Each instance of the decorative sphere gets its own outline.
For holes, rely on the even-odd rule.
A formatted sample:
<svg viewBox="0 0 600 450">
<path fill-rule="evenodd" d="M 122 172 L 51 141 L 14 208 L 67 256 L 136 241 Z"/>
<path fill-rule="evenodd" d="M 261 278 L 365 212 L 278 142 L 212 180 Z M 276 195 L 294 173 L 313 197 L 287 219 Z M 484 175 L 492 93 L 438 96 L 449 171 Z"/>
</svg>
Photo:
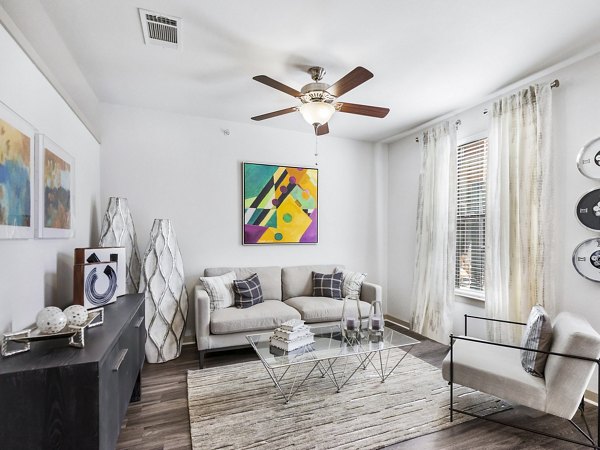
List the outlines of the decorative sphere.
<svg viewBox="0 0 600 450">
<path fill-rule="evenodd" d="M 80 326 L 84 324 L 88 318 L 88 312 L 86 308 L 80 305 L 71 305 L 64 310 L 64 314 L 66 315 L 69 325 L 73 325 Z"/>
<path fill-rule="evenodd" d="M 67 325 L 67 317 L 58 307 L 46 307 L 39 312 L 36 317 L 36 322 L 37 326 L 42 333 L 52 334 L 60 331 Z"/>
</svg>

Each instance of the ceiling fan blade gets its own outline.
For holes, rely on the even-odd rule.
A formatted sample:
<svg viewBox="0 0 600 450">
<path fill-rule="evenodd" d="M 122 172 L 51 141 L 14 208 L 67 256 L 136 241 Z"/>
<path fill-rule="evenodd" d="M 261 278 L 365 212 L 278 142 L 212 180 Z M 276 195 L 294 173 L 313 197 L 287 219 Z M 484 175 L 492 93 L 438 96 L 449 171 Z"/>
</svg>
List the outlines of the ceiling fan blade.
<svg viewBox="0 0 600 450">
<path fill-rule="evenodd" d="M 373 77 L 373 73 L 364 68 L 359 66 L 350 72 L 326 90 L 335 97 L 339 97 L 354 88 L 365 82 Z"/>
<path fill-rule="evenodd" d="M 372 106 L 357 104 L 342 102 L 338 103 L 339 111 L 347 113 L 362 115 L 367 116 L 380 118 L 384 118 L 389 112 L 389 108 L 376 107 Z"/>
<path fill-rule="evenodd" d="M 302 93 L 269 77 L 265 75 L 260 75 L 253 77 L 253 79 L 268 86 L 283 92 L 294 97 L 298 97 L 302 96 Z"/>
<path fill-rule="evenodd" d="M 318 136 L 324 135 L 329 133 L 329 130 L 328 123 L 326 123 L 324 124 L 319 126 L 315 128 L 315 134 Z"/>
<path fill-rule="evenodd" d="M 297 111 L 298 107 L 292 107 L 288 108 L 272 112 L 257 116 L 255 116 L 251 118 L 252 120 L 259 121 L 271 118 L 290 113 Z"/>
</svg>

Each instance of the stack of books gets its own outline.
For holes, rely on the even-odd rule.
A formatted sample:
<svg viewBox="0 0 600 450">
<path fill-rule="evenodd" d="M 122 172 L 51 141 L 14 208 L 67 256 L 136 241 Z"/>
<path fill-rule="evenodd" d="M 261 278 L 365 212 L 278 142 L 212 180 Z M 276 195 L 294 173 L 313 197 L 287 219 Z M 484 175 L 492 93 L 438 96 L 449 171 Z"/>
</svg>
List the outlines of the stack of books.
<svg viewBox="0 0 600 450">
<path fill-rule="evenodd" d="M 283 323 L 279 328 L 275 329 L 273 336 L 270 337 L 270 352 L 277 355 L 280 355 L 303 350 L 309 345 L 314 343 L 314 333 L 311 332 L 309 326 L 305 325 L 303 320 L 295 319 Z"/>
</svg>

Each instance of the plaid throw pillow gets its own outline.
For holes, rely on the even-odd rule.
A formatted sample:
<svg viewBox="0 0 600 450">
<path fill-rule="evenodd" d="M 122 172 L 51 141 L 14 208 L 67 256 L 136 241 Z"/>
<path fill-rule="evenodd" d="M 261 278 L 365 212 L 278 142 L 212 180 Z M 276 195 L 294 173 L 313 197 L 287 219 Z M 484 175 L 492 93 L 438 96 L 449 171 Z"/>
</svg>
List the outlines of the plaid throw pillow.
<svg viewBox="0 0 600 450">
<path fill-rule="evenodd" d="M 255 273 L 244 280 L 235 280 L 233 283 L 235 294 L 235 303 L 238 308 L 247 308 L 264 301 L 262 289 L 258 275 Z"/>
<path fill-rule="evenodd" d="M 312 273 L 313 279 L 313 297 L 327 297 L 337 299 L 342 299 L 342 278 L 343 274 L 339 272 L 331 274 L 323 274 L 315 272 Z"/>
</svg>

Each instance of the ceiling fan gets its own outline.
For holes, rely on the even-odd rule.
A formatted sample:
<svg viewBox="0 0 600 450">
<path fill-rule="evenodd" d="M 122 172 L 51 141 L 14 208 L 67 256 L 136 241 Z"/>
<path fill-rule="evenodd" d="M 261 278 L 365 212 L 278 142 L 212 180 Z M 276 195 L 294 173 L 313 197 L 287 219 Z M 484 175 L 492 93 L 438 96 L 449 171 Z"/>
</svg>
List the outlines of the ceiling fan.
<svg viewBox="0 0 600 450">
<path fill-rule="evenodd" d="M 309 124 L 313 125 L 316 135 L 323 135 L 329 133 L 328 121 L 335 111 L 380 118 L 384 118 L 389 112 L 389 108 L 377 107 L 336 101 L 339 97 L 372 78 L 373 74 L 365 68 L 358 66 L 331 86 L 321 81 L 326 72 L 323 67 L 312 67 L 308 70 L 313 82 L 304 86 L 298 91 L 275 80 L 265 75 L 259 75 L 252 78 L 257 81 L 301 100 L 301 105 L 288 108 L 252 117 L 252 120 L 259 121 L 298 111 Z"/>
</svg>

